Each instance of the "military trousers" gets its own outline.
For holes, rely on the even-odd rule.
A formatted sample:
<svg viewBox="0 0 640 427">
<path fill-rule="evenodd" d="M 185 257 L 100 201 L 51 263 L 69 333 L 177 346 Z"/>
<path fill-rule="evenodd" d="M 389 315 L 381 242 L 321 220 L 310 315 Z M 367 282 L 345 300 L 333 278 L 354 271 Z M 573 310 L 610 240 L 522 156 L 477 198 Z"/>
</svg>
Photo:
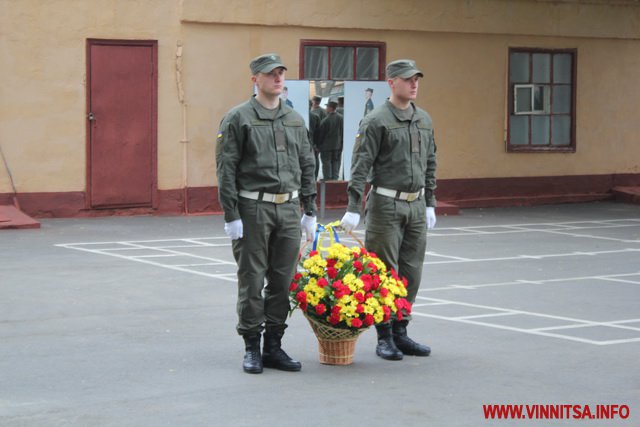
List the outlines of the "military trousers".
<svg viewBox="0 0 640 427">
<path fill-rule="evenodd" d="M 319 173 L 320 164 L 319 155 L 320 152 L 318 150 L 314 149 L 315 165 L 315 180 L 317 181 Z"/>
<path fill-rule="evenodd" d="M 335 180 L 339 179 L 340 165 L 341 164 L 342 150 L 330 150 L 328 151 L 320 151 L 320 157 L 322 162 L 323 178 L 325 180 Z"/>
<path fill-rule="evenodd" d="M 427 236 L 426 219 L 426 206 L 423 197 L 412 202 L 404 201 L 370 192 L 367 197 L 365 219 L 366 223 L 365 232 L 365 247 L 370 251 L 376 253 L 388 268 L 392 268 L 402 277 L 406 277 L 408 284 L 407 289 L 408 293 L 407 300 L 412 304 L 414 303 L 420 286 L 426 247 Z M 405 316 L 405 320 L 410 320 L 412 316 Z"/>
<path fill-rule="evenodd" d="M 241 335 L 262 332 L 265 327 L 271 330 L 284 330 L 289 308 L 288 289 L 294 274 L 300 248 L 301 231 L 300 222 L 300 203 L 298 199 L 281 204 L 258 201 L 239 197 L 238 206 L 243 225 L 243 238 L 232 241 L 233 252 L 238 268 L 238 290 L 237 311 L 238 317 L 237 332 Z"/>
</svg>

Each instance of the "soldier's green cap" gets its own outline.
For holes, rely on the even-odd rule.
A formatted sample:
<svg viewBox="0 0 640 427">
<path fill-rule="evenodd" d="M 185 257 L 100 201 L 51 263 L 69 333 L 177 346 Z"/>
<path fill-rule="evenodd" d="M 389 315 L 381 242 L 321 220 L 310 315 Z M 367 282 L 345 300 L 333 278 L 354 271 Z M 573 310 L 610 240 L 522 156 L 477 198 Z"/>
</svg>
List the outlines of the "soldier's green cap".
<svg viewBox="0 0 640 427">
<path fill-rule="evenodd" d="M 402 59 L 400 60 L 392 61 L 387 65 L 386 70 L 387 77 L 390 78 L 399 77 L 404 79 L 412 77 L 416 74 L 423 78 L 423 74 L 417 67 L 415 61 L 408 59 Z"/>
<path fill-rule="evenodd" d="M 274 53 L 261 55 L 253 59 L 250 63 L 250 68 L 253 75 L 260 73 L 270 73 L 273 69 L 281 67 L 287 70 L 286 66 L 282 62 L 280 56 Z"/>
</svg>

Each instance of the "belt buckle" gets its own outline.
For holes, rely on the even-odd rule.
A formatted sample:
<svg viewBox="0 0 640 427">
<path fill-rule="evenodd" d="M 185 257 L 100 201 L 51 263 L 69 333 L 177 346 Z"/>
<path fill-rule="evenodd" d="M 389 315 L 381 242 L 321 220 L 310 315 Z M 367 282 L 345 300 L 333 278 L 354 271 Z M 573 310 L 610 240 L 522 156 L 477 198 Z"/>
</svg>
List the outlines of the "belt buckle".
<svg viewBox="0 0 640 427">
<path fill-rule="evenodd" d="M 419 196 L 419 192 L 417 193 L 408 193 L 407 196 L 407 200 L 408 202 L 412 202 L 416 200 Z"/>
<path fill-rule="evenodd" d="M 274 203 L 279 204 L 281 204 L 287 202 L 289 198 L 289 194 L 287 193 L 283 193 L 279 194 L 275 194 L 274 201 Z"/>
</svg>

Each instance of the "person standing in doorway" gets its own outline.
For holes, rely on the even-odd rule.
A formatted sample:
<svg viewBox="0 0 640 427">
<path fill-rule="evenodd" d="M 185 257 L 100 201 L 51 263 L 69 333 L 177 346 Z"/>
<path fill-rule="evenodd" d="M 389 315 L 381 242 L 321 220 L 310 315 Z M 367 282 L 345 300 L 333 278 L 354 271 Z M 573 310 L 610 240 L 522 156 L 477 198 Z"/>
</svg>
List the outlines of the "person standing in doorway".
<svg viewBox="0 0 640 427">
<path fill-rule="evenodd" d="M 336 111 L 339 114 L 344 117 L 344 98 L 345 97 L 342 96 L 338 97 L 338 105 Z"/>
<path fill-rule="evenodd" d="M 331 101 L 327 103 L 327 114 L 318 127 L 315 136 L 322 163 L 323 177 L 324 180 L 339 180 L 339 175 L 343 144 L 343 117 L 336 112 L 337 106 L 337 102 Z"/>
<path fill-rule="evenodd" d="M 305 231 L 307 240 L 313 240 L 316 227 L 316 190 L 314 176 L 315 163 L 303 118 L 279 98 L 284 88 L 286 68 L 277 54 L 265 54 L 250 61 L 251 79 L 258 92 L 250 100 L 231 109 L 222 120 L 217 140 L 216 157 L 220 201 L 224 211 L 226 235 L 232 240 L 232 249 L 238 268 L 237 331 L 245 340 L 244 372 L 261 373 L 264 367 L 288 371 L 300 371 L 301 363 L 290 358 L 281 347 L 281 341 L 287 326 L 285 322 L 289 311 L 288 287 L 293 276 L 300 246 L 301 228 Z M 260 346 L 263 331 L 265 342 L 261 353 Z M 305 213 L 301 216 L 301 203 Z"/>
<path fill-rule="evenodd" d="M 321 120 L 320 115 L 313 109 L 313 100 L 310 100 L 309 103 L 309 139 L 314 153 L 315 165 L 315 180 L 317 181 L 320 166 L 319 151 L 317 146 L 316 137 L 317 130 L 320 124 Z M 321 109 L 321 107 L 320 110 L 325 111 Z"/>
<path fill-rule="evenodd" d="M 420 79 L 424 76 L 413 60 L 404 59 L 391 62 L 386 67 L 387 80 L 392 94 L 386 102 L 369 113 L 361 122 L 353 151 L 351 170 L 351 179 L 348 185 L 348 209 L 341 221 L 342 228 L 349 231 L 358 226 L 366 182 L 372 185 L 366 201 L 366 224 L 365 247 L 379 256 L 387 265 L 407 280 L 408 301 L 413 304 L 420 286 L 426 247 L 427 229 L 435 228 L 436 149 L 432 121 L 429 114 L 415 105 Z M 432 350 L 427 346 L 416 342 L 407 336 L 407 327 L 412 316 L 404 316 L 402 320 L 394 319 L 387 323 L 376 326 L 378 338 L 376 354 L 386 360 L 401 360 L 404 355 L 428 356 Z"/>
<path fill-rule="evenodd" d="M 322 98 L 319 96 L 313 96 L 311 100 L 311 106 L 310 113 L 316 114 L 319 117 L 320 121 L 326 117 L 326 110 L 321 106 Z"/>
</svg>

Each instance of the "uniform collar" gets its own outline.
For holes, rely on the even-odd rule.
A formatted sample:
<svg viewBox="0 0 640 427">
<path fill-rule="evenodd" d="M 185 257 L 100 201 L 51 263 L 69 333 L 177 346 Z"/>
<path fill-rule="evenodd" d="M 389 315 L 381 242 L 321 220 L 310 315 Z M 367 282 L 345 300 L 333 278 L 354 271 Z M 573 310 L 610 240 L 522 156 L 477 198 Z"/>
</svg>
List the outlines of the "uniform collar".
<svg viewBox="0 0 640 427">
<path fill-rule="evenodd" d="M 413 109 L 412 116 L 408 118 L 406 113 L 403 113 L 403 110 L 401 110 L 396 107 L 387 99 L 385 103 L 390 110 L 394 115 L 398 121 L 413 121 L 414 118 L 416 114 L 416 107 L 414 103 L 410 101 L 410 105 L 411 105 Z"/>
<path fill-rule="evenodd" d="M 274 120 L 283 116 L 293 111 L 291 108 L 280 100 L 280 104 L 274 116 L 273 110 L 267 109 L 256 100 L 255 95 L 251 97 L 250 102 L 251 105 L 261 120 Z"/>
</svg>

